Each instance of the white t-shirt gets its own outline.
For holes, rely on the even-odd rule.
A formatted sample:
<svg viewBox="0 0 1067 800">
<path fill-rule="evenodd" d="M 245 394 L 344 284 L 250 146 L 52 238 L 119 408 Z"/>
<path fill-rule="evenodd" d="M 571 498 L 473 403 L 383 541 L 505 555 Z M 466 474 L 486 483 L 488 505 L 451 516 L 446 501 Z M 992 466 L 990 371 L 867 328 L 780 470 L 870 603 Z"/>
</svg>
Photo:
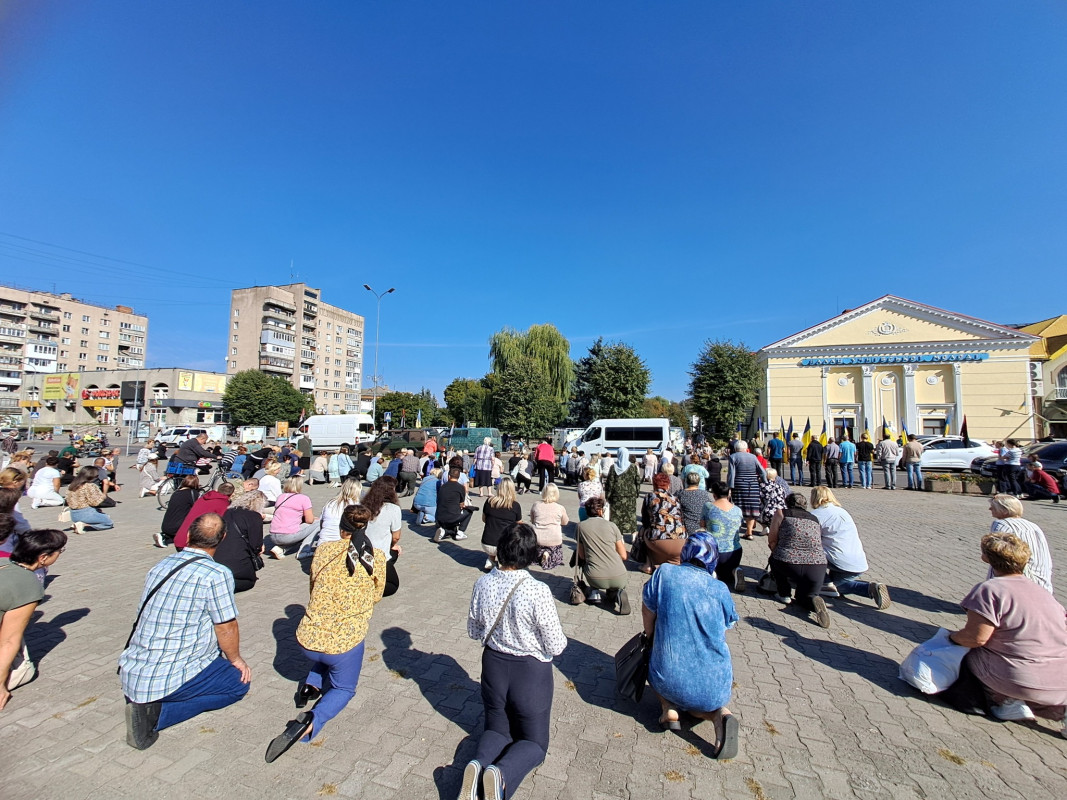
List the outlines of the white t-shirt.
<svg viewBox="0 0 1067 800">
<path fill-rule="evenodd" d="M 330 501 L 323 508 L 321 514 L 321 526 L 319 537 L 320 542 L 340 540 L 339 524 L 345 508 L 342 504 Z M 384 552 L 388 553 L 388 549 Z"/>
<path fill-rule="evenodd" d="M 847 511 L 839 506 L 828 504 L 810 511 L 820 521 L 822 545 L 830 566 L 844 572 L 859 574 L 867 571 L 868 566 L 855 523 Z"/>
<path fill-rule="evenodd" d="M 41 488 L 49 490 L 54 490 L 53 479 L 61 477 L 61 472 L 55 468 L 46 466 L 35 473 L 31 488 Z"/>
<path fill-rule="evenodd" d="M 268 502 L 275 502 L 282 492 L 281 481 L 275 476 L 266 474 L 260 479 L 259 489 L 265 496 Z"/>
<path fill-rule="evenodd" d="M 374 548 L 381 550 L 389 558 L 392 545 L 392 531 L 401 529 L 402 517 L 400 506 L 392 503 L 384 503 L 377 517 L 368 523 L 366 533 Z"/>
</svg>

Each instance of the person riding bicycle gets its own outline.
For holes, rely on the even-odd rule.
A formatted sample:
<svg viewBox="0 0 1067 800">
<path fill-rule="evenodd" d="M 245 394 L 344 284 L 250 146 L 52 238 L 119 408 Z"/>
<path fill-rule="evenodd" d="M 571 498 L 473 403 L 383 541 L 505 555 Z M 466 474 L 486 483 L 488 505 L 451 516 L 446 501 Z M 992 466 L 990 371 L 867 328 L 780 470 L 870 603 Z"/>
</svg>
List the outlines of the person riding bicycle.
<svg viewBox="0 0 1067 800">
<path fill-rule="evenodd" d="M 213 460 L 215 455 L 204 447 L 209 437 L 206 433 L 202 433 L 196 437 L 188 439 L 181 444 L 177 452 L 171 456 L 171 462 L 179 462 L 187 467 L 196 468 L 200 459 Z"/>
</svg>

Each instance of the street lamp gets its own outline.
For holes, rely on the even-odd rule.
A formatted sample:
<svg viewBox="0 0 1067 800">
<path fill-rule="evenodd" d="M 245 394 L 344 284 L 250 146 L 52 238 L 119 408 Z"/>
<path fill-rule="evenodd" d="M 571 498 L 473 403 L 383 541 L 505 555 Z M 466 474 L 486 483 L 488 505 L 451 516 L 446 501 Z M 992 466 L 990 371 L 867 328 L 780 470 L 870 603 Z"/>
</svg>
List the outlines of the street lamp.
<svg viewBox="0 0 1067 800">
<path fill-rule="evenodd" d="M 374 376 L 373 374 L 374 393 L 372 399 L 372 421 L 377 425 L 376 410 L 376 404 L 378 392 L 378 383 L 379 379 L 378 370 L 378 357 L 380 325 L 380 306 L 382 297 L 395 291 L 395 286 L 380 294 L 376 292 L 367 284 L 363 284 L 363 288 L 369 291 L 376 296 L 377 300 L 376 334 L 375 347 Z"/>
</svg>

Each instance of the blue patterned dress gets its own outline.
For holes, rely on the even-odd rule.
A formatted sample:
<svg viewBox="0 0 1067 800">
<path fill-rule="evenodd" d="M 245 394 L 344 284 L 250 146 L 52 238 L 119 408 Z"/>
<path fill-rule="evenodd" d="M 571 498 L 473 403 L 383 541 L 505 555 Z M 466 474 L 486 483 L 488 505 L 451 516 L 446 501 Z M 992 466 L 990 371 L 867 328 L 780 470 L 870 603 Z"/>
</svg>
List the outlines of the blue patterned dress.
<svg viewBox="0 0 1067 800">
<path fill-rule="evenodd" d="M 725 631 L 737 623 L 738 617 L 728 587 L 705 570 L 689 565 L 675 565 L 661 564 L 643 590 L 643 604 L 657 615 L 648 679 L 653 689 L 679 710 L 710 712 L 725 706 L 731 697 L 733 681 L 731 655 L 725 639 Z"/>
</svg>

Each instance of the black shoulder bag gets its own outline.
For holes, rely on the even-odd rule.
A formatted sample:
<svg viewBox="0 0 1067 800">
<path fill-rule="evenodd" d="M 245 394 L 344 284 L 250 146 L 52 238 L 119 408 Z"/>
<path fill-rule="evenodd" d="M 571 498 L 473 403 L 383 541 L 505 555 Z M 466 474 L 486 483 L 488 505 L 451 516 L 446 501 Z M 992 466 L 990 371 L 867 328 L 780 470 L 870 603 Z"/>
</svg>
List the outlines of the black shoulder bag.
<svg viewBox="0 0 1067 800">
<path fill-rule="evenodd" d="M 235 524 L 232 526 L 236 528 L 244 543 L 247 553 L 256 572 L 263 569 L 265 565 L 261 555 L 251 546 L 247 533 L 243 529 L 243 525 Z M 233 519 L 233 522 L 236 523 L 237 519 Z"/>
</svg>

